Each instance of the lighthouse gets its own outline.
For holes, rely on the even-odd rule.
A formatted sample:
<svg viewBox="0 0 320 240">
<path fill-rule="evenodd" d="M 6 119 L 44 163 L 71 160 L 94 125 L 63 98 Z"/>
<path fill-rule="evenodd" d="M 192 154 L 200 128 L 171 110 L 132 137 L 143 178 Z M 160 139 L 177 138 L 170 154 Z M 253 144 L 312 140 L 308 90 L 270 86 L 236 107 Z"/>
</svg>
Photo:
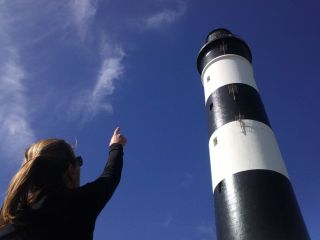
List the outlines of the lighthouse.
<svg viewBox="0 0 320 240">
<path fill-rule="evenodd" d="M 217 240 L 306 240 L 310 239 L 293 190 L 288 173 L 283 160 L 274 134 L 258 90 L 254 77 L 252 65 L 252 55 L 249 47 L 243 40 L 226 29 L 219 28 L 209 33 L 203 46 L 199 52 L 197 60 L 197 66 L 204 89 L 205 103 L 209 128 L 209 150 L 215 213 Z"/>
</svg>

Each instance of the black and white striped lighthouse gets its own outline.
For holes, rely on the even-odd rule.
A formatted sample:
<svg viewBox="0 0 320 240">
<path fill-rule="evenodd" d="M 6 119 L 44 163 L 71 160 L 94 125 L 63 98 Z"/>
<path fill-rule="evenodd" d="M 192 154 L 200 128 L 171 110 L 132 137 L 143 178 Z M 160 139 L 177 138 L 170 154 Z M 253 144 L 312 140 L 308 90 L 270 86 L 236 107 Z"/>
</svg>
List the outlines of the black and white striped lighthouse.
<svg viewBox="0 0 320 240">
<path fill-rule="evenodd" d="M 206 110 L 208 115 L 209 131 L 209 147 L 216 222 L 217 240 L 305 240 L 310 239 L 291 185 L 286 168 L 265 110 L 253 75 L 251 51 L 246 43 L 226 29 L 216 29 L 209 34 L 204 45 L 199 52 L 197 60 L 197 66 L 204 87 Z"/>
</svg>

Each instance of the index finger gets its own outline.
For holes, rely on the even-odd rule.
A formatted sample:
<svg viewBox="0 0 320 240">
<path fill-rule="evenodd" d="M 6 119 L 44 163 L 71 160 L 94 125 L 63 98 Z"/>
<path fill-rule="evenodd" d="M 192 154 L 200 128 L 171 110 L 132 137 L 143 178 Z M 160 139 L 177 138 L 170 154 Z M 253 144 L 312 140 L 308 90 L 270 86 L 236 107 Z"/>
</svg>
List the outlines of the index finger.
<svg viewBox="0 0 320 240">
<path fill-rule="evenodd" d="M 114 132 L 114 136 L 116 134 L 120 134 L 120 129 L 121 128 L 117 127 Z"/>
</svg>

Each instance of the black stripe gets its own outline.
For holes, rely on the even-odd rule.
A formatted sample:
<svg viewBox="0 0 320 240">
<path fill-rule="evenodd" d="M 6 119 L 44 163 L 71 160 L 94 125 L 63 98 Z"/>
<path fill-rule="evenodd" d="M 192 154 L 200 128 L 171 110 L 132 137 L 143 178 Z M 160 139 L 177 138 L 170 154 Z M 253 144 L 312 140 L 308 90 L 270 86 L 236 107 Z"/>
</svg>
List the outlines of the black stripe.
<svg viewBox="0 0 320 240">
<path fill-rule="evenodd" d="M 216 220 L 217 240 L 234 240 L 232 239 L 243 240 L 306 240 L 310 239 L 291 185 L 288 178 L 277 172 L 266 170 L 251 170 L 234 174 L 220 182 L 214 190 L 214 199 Z"/>
<path fill-rule="evenodd" d="M 250 49 L 244 41 L 234 36 L 229 36 L 227 37 L 223 36 L 223 37 L 216 39 L 212 40 L 205 44 L 199 52 L 197 60 L 197 64 L 198 72 L 201 74 L 206 65 L 213 59 L 223 55 L 230 54 L 234 54 L 239 55 L 245 58 L 250 62 L 252 62 L 252 57 Z"/>
<path fill-rule="evenodd" d="M 256 89 L 246 84 L 229 84 L 221 87 L 217 89 L 211 94 L 207 100 L 206 105 L 209 127 L 209 137 L 218 128 L 222 126 L 227 123 L 240 119 L 249 119 L 259 121 L 269 126 L 270 124 L 267 116 L 261 99 L 259 94 Z"/>
</svg>

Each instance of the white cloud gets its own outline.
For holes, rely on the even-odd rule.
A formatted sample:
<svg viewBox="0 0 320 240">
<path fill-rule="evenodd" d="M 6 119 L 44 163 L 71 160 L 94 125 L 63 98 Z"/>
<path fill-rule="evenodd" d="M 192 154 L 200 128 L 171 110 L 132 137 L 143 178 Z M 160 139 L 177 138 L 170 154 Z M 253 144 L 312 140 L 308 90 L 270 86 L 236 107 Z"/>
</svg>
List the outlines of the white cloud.
<svg viewBox="0 0 320 240">
<path fill-rule="evenodd" d="M 0 9 L 2 16 L 1 20 L 3 25 L 10 24 L 12 27 L 6 30 L 17 38 L 22 38 L 25 40 L 20 44 L 25 44 L 26 40 L 28 45 L 39 42 L 50 37 L 54 37 L 58 40 L 63 40 L 76 36 L 77 41 L 86 39 L 91 28 L 91 23 L 93 22 L 98 6 L 98 0 L 79 0 L 57 1 L 27 0 L 22 1 L 8 0 L 0 0 Z"/>
<path fill-rule="evenodd" d="M 164 227 L 169 227 L 173 220 L 173 215 L 170 213 L 168 213 L 165 219 L 162 223 L 161 225 Z"/>
<path fill-rule="evenodd" d="M 180 2 L 177 9 L 165 9 L 154 14 L 148 17 L 145 21 L 145 27 L 150 29 L 151 28 L 153 29 L 158 28 L 164 25 L 173 23 L 174 22 L 184 14 L 186 10 L 186 7 L 184 3 L 182 2 Z"/>
<path fill-rule="evenodd" d="M 2 159 L 9 159 L 16 160 L 11 162 L 1 161 L 2 164 L 9 164 L 14 167 L 21 160 L 23 151 L 28 145 L 34 141 L 35 135 L 30 123 L 30 116 L 28 108 L 32 108 L 28 105 L 27 92 L 26 94 L 27 88 L 25 82 L 26 74 L 21 63 L 17 45 L 11 34 L 11 29 L 15 22 L 11 17 L 5 1 L 1 1 L 0 4 L 0 81 L 0 134 L 1 138 L 0 145 L 0 150 Z"/>
<path fill-rule="evenodd" d="M 23 83 L 25 76 L 22 66 L 18 62 L 19 58 L 17 52 L 14 48 L 7 48 L 5 51 L 8 57 L 6 61 L 1 65 L 0 72 L 0 120 L 1 124 L 0 128 L 1 142 L 0 144 L 1 152 L 8 157 L 14 158 L 20 160 L 22 156 L 20 152 L 36 139 L 35 138 L 34 133 L 30 125 L 28 115 L 28 108 L 26 94 L 25 95 L 26 88 Z"/>
<path fill-rule="evenodd" d="M 72 107 L 73 109 L 73 114 L 82 115 L 82 121 L 85 122 L 91 119 L 96 116 L 99 112 L 104 111 L 112 113 L 113 109 L 112 105 L 107 101 L 106 97 L 112 95 L 115 89 L 115 81 L 120 78 L 124 71 L 124 67 L 122 62 L 125 55 L 122 49 L 118 47 L 113 50 L 111 55 L 106 53 L 106 49 L 112 50 L 108 44 L 103 44 L 102 50 L 103 60 L 93 87 L 89 90 L 83 91 L 76 99 Z"/>
<path fill-rule="evenodd" d="M 0 0 L 0 53 L 3 48 L 10 47 L 21 50 L 25 56 L 32 59 L 32 55 L 25 54 L 37 44 L 44 42 L 50 38 L 54 38 L 68 47 L 73 44 L 87 51 L 87 46 L 82 44 L 78 45 L 77 42 L 85 40 L 92 28 L 92 22 L 96 14 L 98 4 L 98 0 L 70 0 L 67 5 L 59 1 L 50 1 L 47 3 L 37 0 L 29 0 L 20 4 L 16 1 L 4 0 Z M 90 84 L 79 84 L 79 88 L 69 94 L 61 95 L 60 101 L 54 106 L 50 106 L 54 109 L 59 109 L 60 105 L 69 106 L 71 117 L 81 117 L 82 121 L 86 121 L 91 119 L 101 112 L 105 112 L 112 113 L 113 108 L 107 98 L 115 92 L 115 82 L 123 74 L 124 68 L 123 62 L 124 54 L 123 50 L 118 46 L 107 44 L 105 40 L 100 50 L 96 52 L 96 56 L 101 58 L 100 63 L 100 67 Z M 59 89 L 54 85 L 49 82 L 45 90 L 44 88 L 42 103 L 34 103 L 40 107 L 47 102 L 51 102 L 52 93 L 59 95 Z M 26 68 L 38 70 L 32 72 L 34 80 L 37 78 L 36 74 L 48 70 L 50 66 L 38 65 L 40 66 L 32 66 L 32 61 L 24 63 Z M 10 64 L 23 72 L 22 65 L 15 60 L 11 59 Z M 0 67 L 4 64 L 8 64 L 7 60 L 1 52 L 0 59 Z M 23 74 L 16 78 L 24 90 L 27 87 L 23 84 Z M 21 90 L 20 94 L 23 101 L 32 100 L 37 98 L 27 98 Z M 28 129 L 27 118 L 24 123 L 20 121 L 20 128 L 23 126 Z M 71 38 L 75 31 L 78 41 Z M 42 51 L 48 51 L 50 54 L 50 48 L 42 48 Z M 23 111 L 19 111 L 20 118 L 24 116 Z M 88 41 L 90 47 L 94 41 Z M 101 39 L 101 32 L 97 37 Z M 71 83 L 75 79 L 69 79 Z M 46 92 L 50 88 L 50 93 Z M 55 115 L 55 119 L 60 118 Z M 39 116 L 43 113 L 38 112 Z M 70 101 L 70 98 L 75 100 Z"/>
<path fill-rule="evenodd" d="M 214 228 L 213 223 L 203 223 L 199 225 L 198 225 L 196 229 L 197 231 L 198 236 L 202 238 L 200 239 L 215 239 L 216 235 L 214 231 Z"/>
<path fill-rule="evenodd" d="M 97 0 L 73 0 L 70 2 L 70 6 L 73 19 L 78 31 L 80 38 L 83 40 L 86 36 L 89 26 L 92 20 L 96 13 L 97 7 Z"/>
</svg>

